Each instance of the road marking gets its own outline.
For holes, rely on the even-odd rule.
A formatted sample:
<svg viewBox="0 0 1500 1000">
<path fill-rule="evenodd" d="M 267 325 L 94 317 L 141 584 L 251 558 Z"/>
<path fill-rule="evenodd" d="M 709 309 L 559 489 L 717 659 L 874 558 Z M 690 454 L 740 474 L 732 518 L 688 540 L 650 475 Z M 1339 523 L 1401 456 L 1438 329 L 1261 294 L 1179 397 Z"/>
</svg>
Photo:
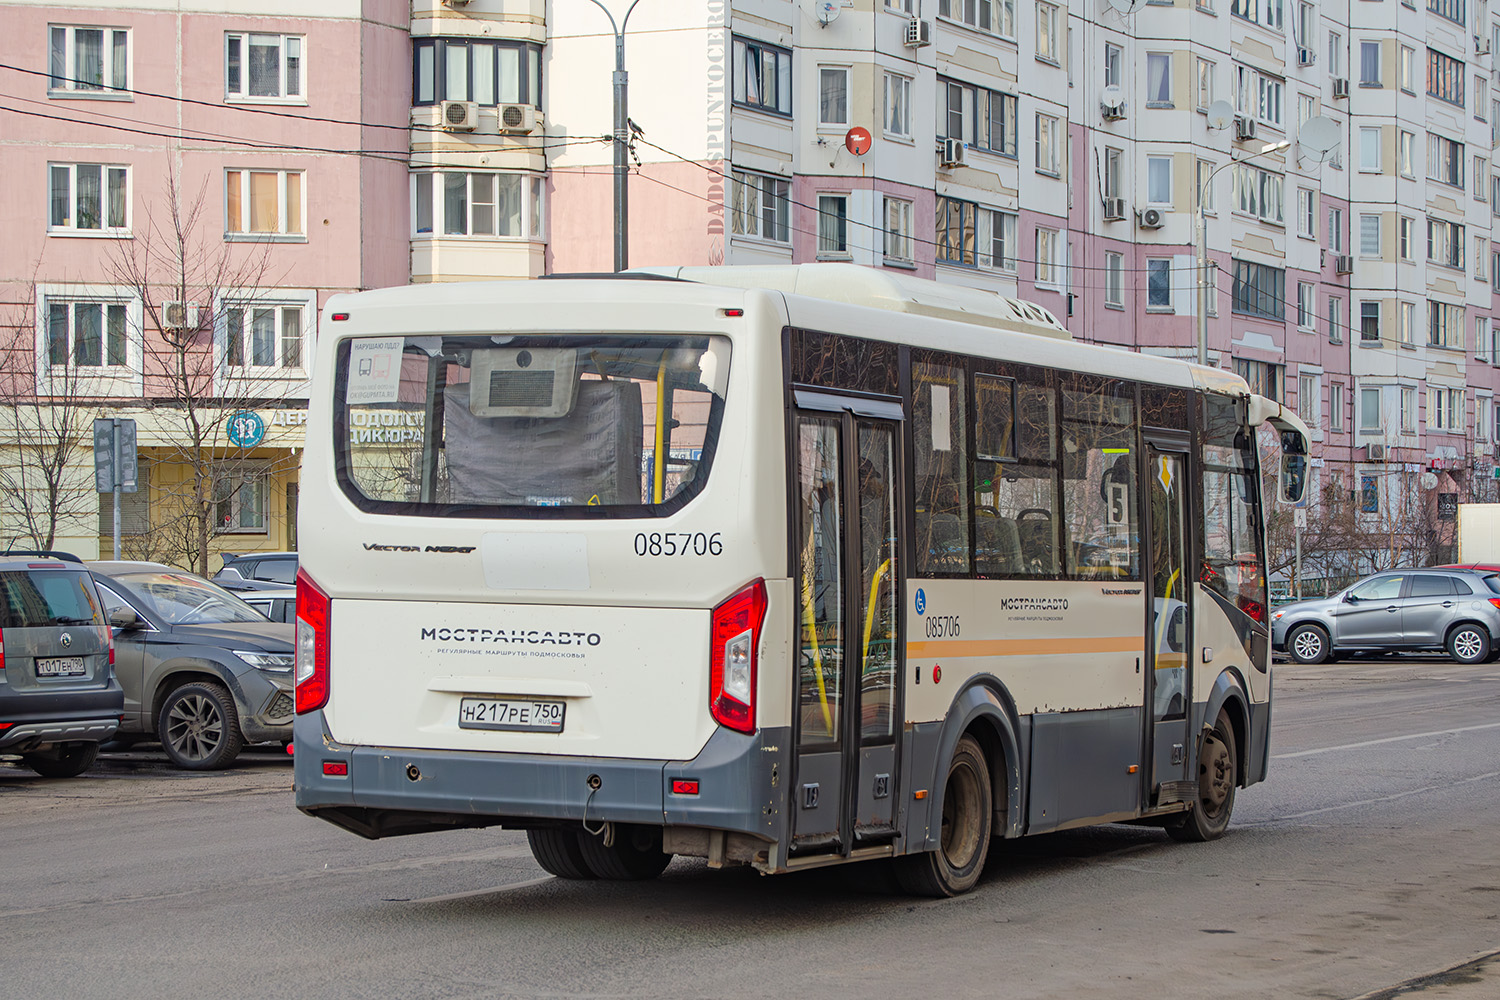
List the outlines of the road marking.
<svg viewBox="0 0 1500 1000">
<path fill-rule="evenodd" d="M 553 876 L 545 876 L 521 882 L 492 887 L 417 899 L 403 900 L 408 903 L 417 904 L 443 902 L 469 898 L 531 887 L 557 881 Z"/>
<path fill-rule="evenodd" d="M 1363 806 L 1396 801 L 1404 798 L 1436 791 L 1446 790 L 1468 784 L 1492 779 L 1500 777 L 1500 771 L 1483 774 L 1440 785 L 1432 785 L 1374 798 L 1364 799 L 1329 807 L 1278 816 L 1264 821 L 1253 821 L 1244 825 L 1251 826 L 1271 825 L 1282 822 L 1310 817 Z"/>
<path fill-rule="evenodd" d="M 1500 723 L 1487 724 L 1385 738 L 1282 754 L 1273 754 L 1273 759 L 1289 759 L 1396 742 L 1500 728 Z"/>
</svg>

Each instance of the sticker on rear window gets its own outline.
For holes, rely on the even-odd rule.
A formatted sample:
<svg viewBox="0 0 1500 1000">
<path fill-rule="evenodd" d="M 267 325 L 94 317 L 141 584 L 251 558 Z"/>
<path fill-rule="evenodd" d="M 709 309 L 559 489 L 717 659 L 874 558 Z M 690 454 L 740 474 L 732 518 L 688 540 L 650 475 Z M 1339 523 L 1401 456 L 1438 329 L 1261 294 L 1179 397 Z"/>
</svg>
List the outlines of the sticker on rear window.
<svg viewBox="0 0 1500 1000">
<path fill-rule="evenodd" d="M 397 402 L 402 352 L 404 343 L 402 338 L 376 340 L 355 340 L 352 344 L 349 361 L 347 403 L 354 404 Z"/>
</svg>

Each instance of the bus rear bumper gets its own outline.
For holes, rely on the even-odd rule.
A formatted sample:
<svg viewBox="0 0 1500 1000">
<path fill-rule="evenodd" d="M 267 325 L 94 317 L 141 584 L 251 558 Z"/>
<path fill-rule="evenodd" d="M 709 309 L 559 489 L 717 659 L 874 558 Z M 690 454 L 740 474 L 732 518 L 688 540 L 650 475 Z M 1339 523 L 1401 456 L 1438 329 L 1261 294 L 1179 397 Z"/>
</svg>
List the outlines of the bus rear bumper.
<svg viewBox="0 0 1500 1000">
<path fill-rule="evenodd" d="M 435 830 L 498 825 L 523 827 L 587 821 L 697 827 L 746 833 L 779 840 L 783 812 L 779 797 L 785 787 L 787 730 L 767 730 L 748 736 L 719 728 L 693 761 L 676 761 L 509 754 L 343 745 L 333 740 L 319 711 L 297 717 L 294 726 L 294 784 L 297 809 L 371 839 Z M 672 790 L 676 781 L 698 782 L 696 795 Z"/>
</svg>

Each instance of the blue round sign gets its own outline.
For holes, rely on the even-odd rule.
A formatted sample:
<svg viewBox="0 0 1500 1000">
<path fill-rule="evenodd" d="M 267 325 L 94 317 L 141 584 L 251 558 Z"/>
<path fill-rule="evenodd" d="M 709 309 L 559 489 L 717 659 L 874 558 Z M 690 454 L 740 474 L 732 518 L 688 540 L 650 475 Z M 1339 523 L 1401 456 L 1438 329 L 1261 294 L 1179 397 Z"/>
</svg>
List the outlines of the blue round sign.
<svg viewBox="0 0 1500 1000">
<path fill-rule="evenodd" d="M 255 447 L 261 443 L 265 434 L 265 423 L 258 414 L 248 411 L 240 411 L 231 415 L 227 422 L 227 435 L 231 444 L 246 448 Z"/>
<path fill-rule="evenodd" d="M 924 589 L 918 588 L 915 593 L 915 611 L 920 615 L 925 613 L 926 602 Z"/>
</svg>

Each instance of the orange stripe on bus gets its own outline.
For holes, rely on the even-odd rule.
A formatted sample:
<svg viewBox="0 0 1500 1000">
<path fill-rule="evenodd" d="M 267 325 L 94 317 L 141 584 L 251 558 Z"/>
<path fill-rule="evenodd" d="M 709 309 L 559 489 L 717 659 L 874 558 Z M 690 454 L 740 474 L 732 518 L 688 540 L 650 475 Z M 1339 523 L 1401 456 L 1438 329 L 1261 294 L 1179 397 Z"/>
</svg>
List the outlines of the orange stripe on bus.
<svg viewBox="0 0 1500 1000">
<path fill-rule="evenodd" d="M 911 642 L 907 643 L 907 657 L 914 658 L 929 656 L 966 657 L 1002 655 L 1041 655 L 1087 653 L 1142 652 L 1144 647 L 1144 639 L 1138 636 L 1071 638 L 976 640 L 942 640 Z"/>
</svg>

